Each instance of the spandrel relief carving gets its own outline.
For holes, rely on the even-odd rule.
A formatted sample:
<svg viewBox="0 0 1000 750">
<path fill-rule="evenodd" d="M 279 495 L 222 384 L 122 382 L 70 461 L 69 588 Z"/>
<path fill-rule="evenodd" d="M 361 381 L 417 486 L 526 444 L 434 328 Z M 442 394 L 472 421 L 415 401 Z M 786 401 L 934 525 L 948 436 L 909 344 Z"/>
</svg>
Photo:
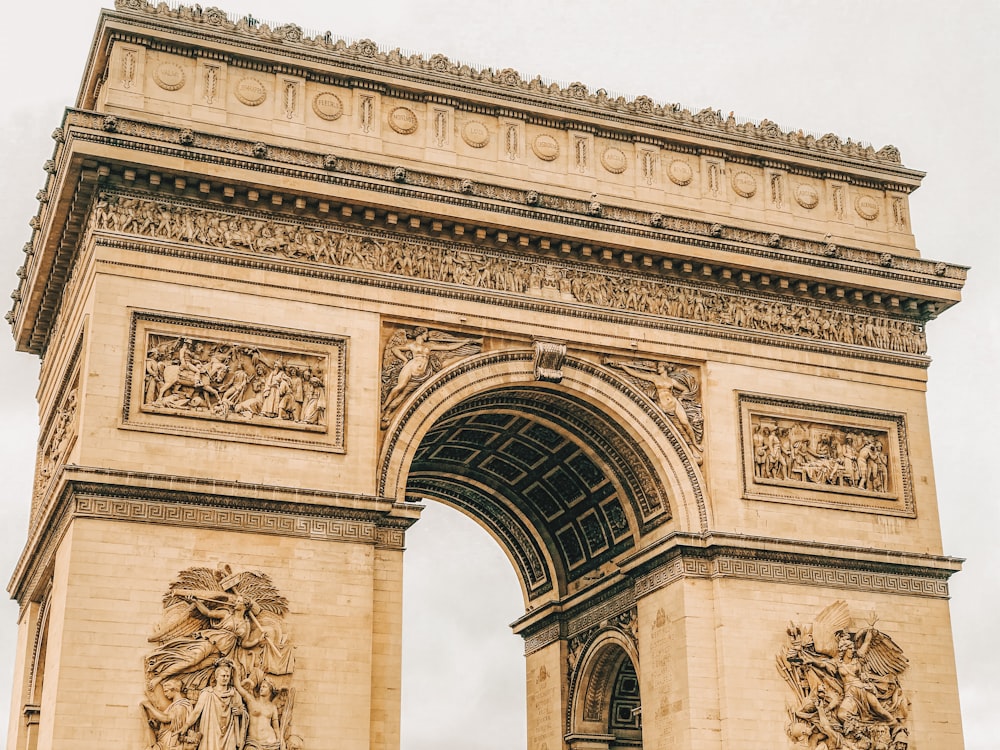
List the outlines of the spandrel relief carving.
<svg viewBox="0 0 1000 750">
<path fill-rule="evenodd" d="M 877 412 L 836 405 L 807 403 L 753 394 L 739 394 L 744 472 L 744 493 L 746 498 L 881 512 L 896 515 L 912 516 L 914 512 L 904 417 L 900 414 Z"/>
<path fill-rule="evenodd" d="M 625 379 L 657 404 L 661 410 L 680 431 L 700 462 L 703 450 L 704 424 L 698 376 L 688 368 L 649 360 L 637 360 L 627 361 L 606 357 L 604 364 L 619 371 Z"/>
<path fill-rule="evenodd" d="M 292 728 L 294 655 L 286 620 L 289 605 L 266 574 L 258 571 L 233 572 L 227 564 L 214 569 L 193 567 L 180 572 L 163 599 L 163 617 L 148 640 L 155 645 L 144 661 L 145 697 L 139 705 L 149 728 L 149 748 L 160 750 L 284 750 L 304 745 Z"/>
<path fill-rule="evenodd" d="M 410 329 L 400 328 L 394 332 L 384 347 L 381 376 L 381 428 L 386 429 L 393 413 L 412 392 L 453 361 L 479 353 L 482 348 L 483 338 L 469 338 L 423 327 Z"/>
<path fill-rule="evenodd" d="M 220 249 L 357 270 L 396 274 L 435 282 L 566 301 L 648 315 L 727 326 L 760 335 L 835 343 L 907 354 L 922 354 L 927 350 L 922 323 L 825 306 L 743 294 L 585 266 L 543 262 L 493 250 L 478 252 L 464 246 L 276 221 L 249 214 L 230 214 L 105 192 L 95 204 L 92 228 Z"/>
<path fill-rule="evenodd" d="M 841 748 L 845 750 L 905 750 L 909 747 L 908 702 L 899 680 L 908 667 L 908 658 L 890 636 L 877 628 L 877 618 L 872 614 L 864 626 L 855 626 L 845 601 L 837 601 L 822 610 L 811 625 L 789 624 L 785 649 L 777 655 L 777 671 L 795 694 L 794 700 L 788 707 L 787 735 L 796 745 L 811 748 Z"/>
<path fill-rule="evenodd" d="M 277 350 L 207 339 L 149 333 L 147 337 L 142 407 L 143 411 L 168 413 L 222 420 L 239 420 L 273 426 L 308 428 L 324 428 L 326 424 L 327 402 L 326 374 L 329 362 L 325 356 Z"/>
</svg>

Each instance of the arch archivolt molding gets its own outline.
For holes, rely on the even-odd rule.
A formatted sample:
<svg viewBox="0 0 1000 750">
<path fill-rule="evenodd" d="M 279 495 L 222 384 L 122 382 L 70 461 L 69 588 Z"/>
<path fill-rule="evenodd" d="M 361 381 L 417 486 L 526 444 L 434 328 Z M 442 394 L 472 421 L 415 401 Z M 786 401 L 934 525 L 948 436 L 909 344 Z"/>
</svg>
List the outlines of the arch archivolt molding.
<svg viewBox="0 0 1000 750">
<path fill-rule="evenodd" d="M 628 490 L 662 506 L 683 530 L 702 534 L 709 526 L 708 505 L 703 481 L 696 457 L 686 445 L 678 430 L 646 396 L 606 369 L 574 356 L 567 356 L 562 365 L 563 378 L 558 385 L 536 381 L 532 349 L 509 349 L 473 356 L 443 370 L 411 394 L 388 423 L 379 461 L 377 493 L 402 500 L 405 496 L 409 469 L 423 437 L 450 410 L 469 399 L 506 388 L 529 387 L 543 395 L 568 396 L 586 405 L 593 416 L 604 420 L 608 428 L 615 427 L 617 448 L 635 457 L 639 465 L 627 467 L 632 473 Z M 641 507 L 634 526 L 643 531 Z"/>
<path fill-rule="evenodd" d="M 571 638 L 569 644 L 568 669 L 569 699 L 567 709 L 567 732 L 575 734 L 602 733 L 607 731 L 610 719 L 611 697 L 617 675 L 625 659 L 629 659 L 637 675 L 641 674 L 637 638 L 637 613 L 634 607 L 621 613 L 603 624 Z"/>
</svg>

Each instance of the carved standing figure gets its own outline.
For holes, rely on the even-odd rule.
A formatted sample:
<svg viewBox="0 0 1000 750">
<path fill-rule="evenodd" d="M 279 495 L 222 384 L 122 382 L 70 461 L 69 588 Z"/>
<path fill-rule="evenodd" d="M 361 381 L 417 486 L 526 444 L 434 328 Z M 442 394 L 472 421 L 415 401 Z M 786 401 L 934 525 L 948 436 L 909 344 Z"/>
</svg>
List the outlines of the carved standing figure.
<svg viewBox="0 0 1000 750">
<path fill-rule="evenodd" d="M 154 705 L 148 698 L 139 703 L 149 726 L 155 737 L 154 741 L 147 750 L 185 750 L 183 739 L 184 729 L 192 709 L 192 704 L 183 694 L 180 680 L 170 679 L 162 682 L 162 691 L 165 697 L 170 703 L 162 710 Z"/>
<path fill-rule="evenodd" d="M 278 709 L 274 701 L 276 691 L 270 680 L 264 677 L 253 692 L 253 680 L 247 679 L 235 685 L 243 700 L 249 717 L 246 740 L 242 750 L 286 750 Z"/>
<path fill-rule="evenodd" d="M 216 667 L 211 684 L 200 692 L 198 700 L 183 728 L 185 732 L 197 722 L 201 739 L 197 746 L 198 750 L 238 750 L 243 747 L 246 728 L 246 715 L 242 700 L 233 684 L 234 667 L 231 662 L 223 661 Z"/>
</svg>

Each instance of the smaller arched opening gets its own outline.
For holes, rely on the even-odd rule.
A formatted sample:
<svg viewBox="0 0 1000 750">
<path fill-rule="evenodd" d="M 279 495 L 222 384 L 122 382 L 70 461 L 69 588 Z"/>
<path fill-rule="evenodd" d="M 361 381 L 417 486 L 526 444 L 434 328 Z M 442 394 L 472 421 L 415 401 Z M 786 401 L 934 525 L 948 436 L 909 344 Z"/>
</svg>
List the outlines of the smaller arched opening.
<svg viewBox="0 0 1000 750">
<path fill-rule="evenodd" d="M 642 747 L 642 715 L 637 666 L 638 658 L 635 644 L 617 629 L 608 629 L 601 632 L 587 645 L 576 666 L 571 686 L 571 698 L 569 714 L 569 731 L 566 738 L 569 750 L 622 750 Z"/>
</svg>

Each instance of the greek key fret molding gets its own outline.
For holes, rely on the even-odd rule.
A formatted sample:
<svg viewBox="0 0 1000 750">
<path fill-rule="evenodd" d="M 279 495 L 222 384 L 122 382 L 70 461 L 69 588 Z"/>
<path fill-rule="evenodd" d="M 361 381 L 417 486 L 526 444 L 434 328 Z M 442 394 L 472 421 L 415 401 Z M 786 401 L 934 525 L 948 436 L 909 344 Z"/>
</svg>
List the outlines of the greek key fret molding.
<svg viewBox="0 0 1000 750">
<path fill-rule="evenodd" d="M 518 105 L 555 106 L 568 111 L 598 117 L 612 123 L 654 126 L 664 130 L 698 134 L 723 143 L 759 144 L 771 151 L 782 151 L 791 154 L 821 154 L 825 159 L 855 166 L 863 163 L 887 173 L 909 174 L 901 165 L 900 151 L 890 144 L 879 149 L 831 133 L 818 137 L 795 130 L 785 131 L 773 121 L 739 121 L 732 115 L 724 119 L 720 111 L 706 108 L 694 113 L 676 104 L 658 104 L 644 94 L 628 101 L 624 96 L 610 97 L 604 89 L 593 91 L 578 81 L 565 86 L 544 82 L 541 77 L 527 78 L 512 69 L 477 68 L 453 62 L 443 55 L 403 55 L 398 49 L 384 52 L 370 39 L 350 43 L 327 34 L 308 36 L 296 24 L 284 24 L 273 29 L 265 24 L 248 24 L 245 18 L 230 17 L 219 9 L 185 5 L 170 7 L 162 3 L 154 5 L 141 0 L 116 0 L 115 9 L 136 26 L 155 27 L 164 24 L 188 26 L 189 33 L 203 39 L 220 38 L 231 44 L 234 35 L 242 48 L 257 50 L 288 49 L 298 60 L 329 65 L 331 61 L 351 70 L 383 74 L 387 71 L 401 79 L 449 85 L 458 92 L 484 92 Z M 448 101 L 456 107 L 462 103 Z"/>
<path fill-rule="evenodd" d="M 876 352 L 906 356 L 909 363 L 926 348 L 922 324 L 895 318 L 856 312 L 830 305 L 816 305 L 765 294 L 734 291 L 691 282 L 676 282 L 640 272 L 611 270 L 566 262 L 531 258 L 501 250 L 470 247 L 432 239 L 416 240 L 402 235 L 317 222 L 307 224 L 276 221 L 263 213 L 210 211 L 191 207 L 181 201 L 154 201 L 128 194 L 105 194 L 95 205 L 91 220 L 92 231 L 142 236 L 159 243 L 208 248 L 267 258 L 274 262 L 293 262 L 328 268 L 350 269 L 367 274 L 388 274 L 439 284 L 570 303 L 661 319 L 678 319 L 712 327 L 712 335 L 723 335 L 720 330 L 786 345 L 822 341 L 862 356 L 875 356 Z"/>
<path fill-rule="evenodd" d="M 627 582 L 619 578 L 605 590 L 591 596 L 583 603 L 576 605 L 571 602 L 543 605 L 548 610 L 538 613 L 528 612 L 521 620 L 525 625 L 514 624 L 515 631 L 523 637 L 525 655 L 535 652 L 560 639 L 564 639 L 575 643 L 582 652 L 582 646 L 602 627 L 612 625 L 631 636 L 631 625 L 634 620 L 629 614 L 635 611 L 636 595 Z"/>
<path fill-rule="evenodd" d="M 79 517 L 250 532 L 329 541 L 339 541 L 402 547 L 401 535 L 416 519 L 390 516 L 393 504 L 390 498 L 281 487 L 74 466 L 63 466 L 51 481 L 59 494 L 47 503 L 25 547 L 9 584 L 13 596 L 24 603 L 36 589 L 72 519 Z"/>
<path fill-rule="evenodd" d="M 652 563 L 635 578 L 634 591 L 636 600 L 685 578 L 713 578 L 730 577 L 768 582 L 834 588 L 875 593 L 889 593 L 934 598 L 948 598 L 947 578 L 959 568 L 956 559 L 914 555 L 911 562 L 887 563 L 875 561 L 854 561 L 834 556 L 824 556 L 821 550 L 781 553 L 748 549 L 731 549 L 716 547 L 679 547 L 666 551 L 668 559 L 661 564 Z"/>
</svg>

